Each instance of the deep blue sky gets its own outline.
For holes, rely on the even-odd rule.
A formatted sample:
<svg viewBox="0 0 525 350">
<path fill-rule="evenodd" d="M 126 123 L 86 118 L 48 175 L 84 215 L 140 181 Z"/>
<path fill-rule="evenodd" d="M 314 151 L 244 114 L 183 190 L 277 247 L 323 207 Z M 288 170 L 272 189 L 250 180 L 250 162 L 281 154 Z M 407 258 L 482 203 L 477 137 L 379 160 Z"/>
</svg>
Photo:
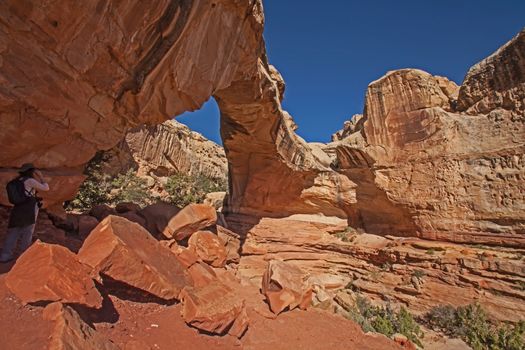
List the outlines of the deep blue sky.
<svg viewBox="0 0 525 350">
<path fill-rule="evenodd" d="M 284 109 L 288 110 L 298 125 L 297 133 L 308 141 L 328 142 L 331 134 L 342 127 L 344 121 L 349 119 L 353 114 L 362 112 L 367 85 L 390 70 L 404 68 L 419 68 L 435 75 L 443 75 L 460 85 L 469 67 L 489 55 L 519 32 L 525 25 L 525 0 L 371 0 L 263 0 L 266 22 L 264 34 L 270 61 L 282 74 L 286 83 Z M 219 125 L 219 113 L 215 101 L 208 101 L 201 110 L 180 116 L 176 119 L 220 144 Z"/>
</svg>

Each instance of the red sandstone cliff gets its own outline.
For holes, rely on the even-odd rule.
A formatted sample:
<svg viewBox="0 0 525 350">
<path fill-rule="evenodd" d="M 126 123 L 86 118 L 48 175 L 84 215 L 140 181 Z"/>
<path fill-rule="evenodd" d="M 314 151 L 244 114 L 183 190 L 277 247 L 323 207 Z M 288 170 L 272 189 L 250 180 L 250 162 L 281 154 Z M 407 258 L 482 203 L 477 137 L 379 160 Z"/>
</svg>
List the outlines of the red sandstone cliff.
<svg viewBox="0 0 525 350">
<path fill-rule="evenodd" d="M 396 232 L 403 235 L 417 235 L 426 238 L 459 242 L 488 243 L 521 246 L 525 245 L 525 120 L 524 109 L 525 83 L 525 30 L 495 53 L 470 69 L 460 88 L 445 78 L 433 76 L 420 70 L 407 69 L 390 72 L 368 86 L 363 124 L 340 141 L 331 144 L 327 147 L 337 153 L 337 160 L 342 173 L 347 174 L 357 185 L 357 209 L 352 219 L 357 226 L 364 226 L 368 231 L 382 233 Z"/>
</svg>

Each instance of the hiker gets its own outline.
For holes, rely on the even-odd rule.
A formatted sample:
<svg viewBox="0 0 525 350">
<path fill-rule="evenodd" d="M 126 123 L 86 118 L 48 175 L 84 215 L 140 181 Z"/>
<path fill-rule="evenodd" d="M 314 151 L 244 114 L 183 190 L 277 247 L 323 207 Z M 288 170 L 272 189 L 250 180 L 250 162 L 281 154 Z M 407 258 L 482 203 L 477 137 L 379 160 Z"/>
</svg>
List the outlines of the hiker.
<svg viewBox="0 0 525 350">
<path fill-rule="evenodd" d="M 22 166 L 19 171 L 19 176 L 9 182 L 6 188 L 8 193 L 9 200 L 14 206 L 11 211 L 8 224 L 7 234 L 2 251 L 0 255 L 0 263 L 8 262 L 14 259 L 13 254 L 19 240 L 20 242 L 20 251 L 23 252 L 31 245 L 38 211 L 41 206 L 41 200 L 37 195 L 37 191 L 48 191 L 49 187 L 43 178 L 41 172 L 30 163 L 22 164 Z"/>
</svg>

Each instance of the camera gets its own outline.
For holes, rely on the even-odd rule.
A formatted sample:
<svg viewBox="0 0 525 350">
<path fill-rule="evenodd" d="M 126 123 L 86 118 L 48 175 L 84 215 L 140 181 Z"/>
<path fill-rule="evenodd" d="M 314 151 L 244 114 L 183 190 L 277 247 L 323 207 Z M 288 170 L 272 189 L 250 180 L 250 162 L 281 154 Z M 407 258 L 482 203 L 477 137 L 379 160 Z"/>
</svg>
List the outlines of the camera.
<svg viewBox="0 0 525 350">
<path fill-rule="evenodd" d="M 37 202 L 38 208 L 41 208 L 43 205 L 43 198 L 36 196 L 35 198 Z"/>
</svg>

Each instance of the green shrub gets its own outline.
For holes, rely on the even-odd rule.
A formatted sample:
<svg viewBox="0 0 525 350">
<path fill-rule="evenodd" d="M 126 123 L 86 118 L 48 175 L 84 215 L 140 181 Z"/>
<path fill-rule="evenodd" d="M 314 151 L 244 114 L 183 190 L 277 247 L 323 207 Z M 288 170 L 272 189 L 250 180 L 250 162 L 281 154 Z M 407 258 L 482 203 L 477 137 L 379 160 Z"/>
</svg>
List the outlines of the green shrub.
<svg viewBox="0 0 525 350">
<path fill-rule="evenodd" d="M 97 153 L 86 166 L 84 173 L 87 177 L 86 178 L 80 187 L 76 197 L 73 200 L 66 204 L 66 208 L 71 209 L 76 209 L 84 211 L 88 210 L 96 205 L 108 203 L 110 198 L 109 194 L 111 190 L 111 180 L 109 176 L 102 173 L 101 169 L 103 164 L 107 159 L 107 155 L 103 152 L 97 152 Z"/>
<path fill-rule="evenodd" d="M 165 189 L 169 196 L 169 201 L 175 205 L 183 207 L 191 203 L 198 203 L 203 201 L 207 193 L 213 192 L 226 191 L 227 189 L 227 182 L 223 179 L 217 179 L 201 175 L 192 176 L 183 174 L 178 174 L 169 177 Z"/>
<path fill-rule="evenodd" d="M 456 312 L 455 308 L 449 305 L 441 305 L 431 309 L 425 316 L 426 321 L 430 326 L 433 329 L 445 332 L 451 325 L 455 323 L 455 312 Z M 456 333 L 453 335 L 457 337 Z"/>
<path fill-rule="evenodd" d="M 419 270 L 417 269 L 412 272 L 412 276 L 417 278 L 419 279 L 423 279 L 421 278 L 425 277 L 426 273 L 422 270 Z"/>
<path fill-rule="evenodd" d="M 348 317 L 360 325 L 365 332 L 370 331 L 380 333 L 390 337 L 395 333 L 399 333 L 404 335 L 415 344 L 422 347 L 420 339 L 423 337 L 423 333 L 411 314 L 403 307 L 397 312 L 388 305 L 386 307 L 380 306 L 372 306 L 369 300 L 358 294 L 356 300 L 355 307 L 349 311 Z"/>
<path fill-rule="evenodd" d="M 118 175 L 111 180 L 110 203 L 111 204 L 115 205 L 122 202 L 131 202 L 144 206 L 152 203 L 154 200 L 151 194 L 149 193 L 146 180 L 137 176 L 134 171 L 130 169 L 127 173 Z"/>
<path fill-rule="evenodd" d="M 148 191 L 145 180 L 138 177 L 133 170 L 129 170 L 127 173 L 111 176 L 103 173 L 102 168 L 104 162 L 107 161 L 107 154 L 103 152 L 98 152 L 92 160 L 87 165 L 84 173 L 87 177 L 80 187 L 76 197 L 66 205 L 66 209 L 75 209 L 83 211 L 88 211 L 93 207 L 100 204 L 115 205 L 121 202 L 127 201 L 136 203 L 142 206 L 150 203 L 155 200 Z"/>
<path fill-rule="evenodd" d="M 504 323 L 496 324 L 491 323 L 482 307 L 478 304 L 471 304 L 457 309 L 451 306 L 439 306 L 434 308 L 427 313 L 424 318 L 430 328 L 436 330 L 441 331 L 450 336 L 462 339 L 475 350 L 517 350 L 525 348 L 525 321 L 522 321 L 515 325 L 509 325 Z"/>
</svg>

